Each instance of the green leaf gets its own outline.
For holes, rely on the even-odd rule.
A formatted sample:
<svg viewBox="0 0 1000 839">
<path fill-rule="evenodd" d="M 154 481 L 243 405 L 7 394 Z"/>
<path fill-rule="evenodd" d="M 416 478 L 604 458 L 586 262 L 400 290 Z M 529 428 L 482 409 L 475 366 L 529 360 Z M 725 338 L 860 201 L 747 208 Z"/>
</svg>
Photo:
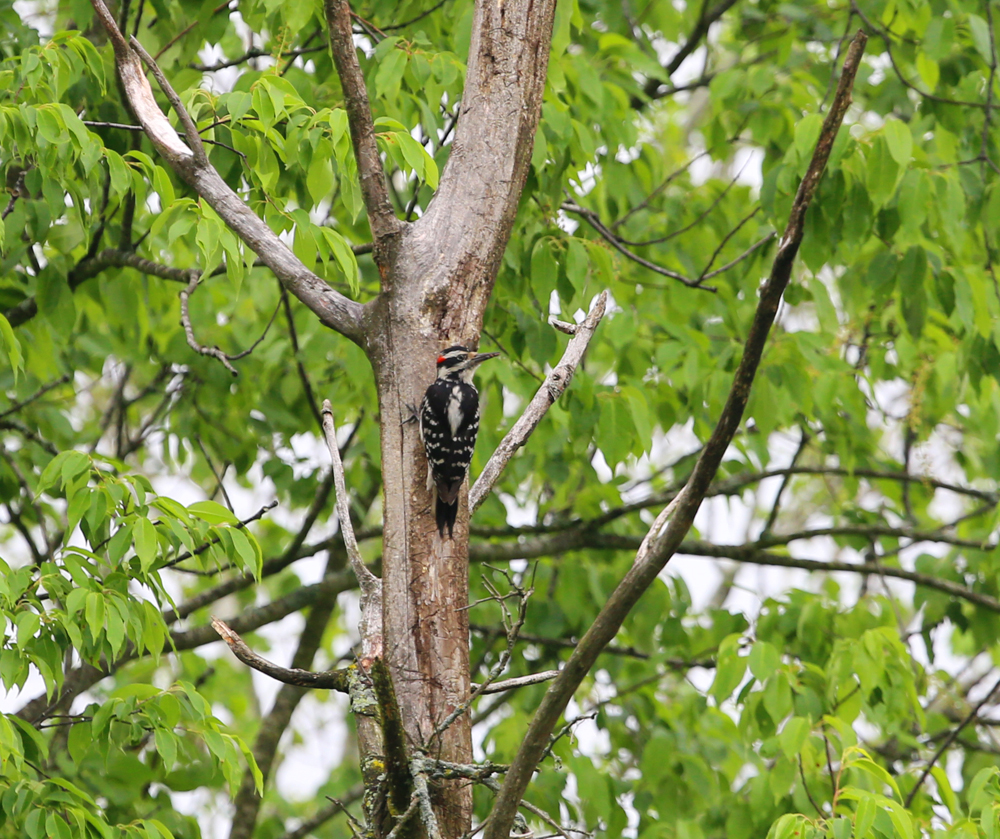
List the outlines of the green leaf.
<svg viewBox="0 0 1000 839">
<path fill-rule="evenodd" d="M 895 118 L 888 118 L 883 127 L 883 134 L 886 140 L 890 154 L 895 162 L 902 166 L 908 165 L 912 154 L 912 136 L 910 130 L 906 124 Z"/>
<path fill-rule="evenodd" d="M 147 518 L 141 518 L 136 522 L 133 532 L 134 545 L 136 554 L 140 561 L 140 566 L 144 572 L 148 572 L 158 554 L 157 536 L 155 526 Z"/>
<path fill-rule="evenodd" d="M 9 360 L 14 372 L 14 382 L 17 383 L 18 374 L 23 370 L 23 356 L 20 344 L 13 332 L 11 325 L 4 315 L 0 312 L 0 335 Z"/>
<path fill-rule="evenodd" d="M 187 509 L 190 514 L 210 524 L 237 524 L 239 521 L 233 513 L 223 506 L 213 501 L 207 500 L 189 505 Z"/>
<path fill-rule="evenodd" d="M 810 734 L 811 724 L 809 720 L 801 717 L 792 717 L 785 724 L 779 736 L 779 740 L 782 750 L 788 758 L 794 760 L 798 755 Z"/>
<path fill-rule="evenodd" d="M 747 661 L 751 672 L 756 679 L 763 683 L 775 673 L 780 665 L 781 661 L 780 653 L 772 644 L 762 641 L 757 641 L 752 645 Z"/>
<path fill-rule="evenodd" d="M 262 559 L 251 543 L 252 537 L 241 528 L 233 527 L 229 531 L 241 561 L 242 567 L 252 570 L 255 576 L 259 578 L 261 571 L 261 565 Z"/>
<path fill-rule="evenodd" d="M 402 77 L 407 65 L 408 57 L 406 52 L 397 48 L 389 51 L 381 60 L 375 75 L 375 86 L 380 96 L 386 99 L 394 99 L 398 96 Z"/>
<path fill-rule="evenodd" d="M 177 754 L 177 737 L 172 732 L 162 728 L 157 728 L 154 732 L 154 739 L 156 750 L 163 761 L 164 767 L 168 772 L 172 770 L 176 762 Z"/>
<path fill-rule="evenodd" d="M 105 602 L 103 594 L 92 591 L 87 593 L 85 604 L 85 612 L 86 620 L 92 636 L 95 640 L 99 638 L 104 626 L 105 610 Z"/>
<path fill-rule="evenodd" d="M 967 18 L 973 43 L 976 49 L 982 58 L 988 65 L 993 62 L 992 51 L 989 27 L 986 21 L 978 15 L 970 13 Z"/>
</svg>

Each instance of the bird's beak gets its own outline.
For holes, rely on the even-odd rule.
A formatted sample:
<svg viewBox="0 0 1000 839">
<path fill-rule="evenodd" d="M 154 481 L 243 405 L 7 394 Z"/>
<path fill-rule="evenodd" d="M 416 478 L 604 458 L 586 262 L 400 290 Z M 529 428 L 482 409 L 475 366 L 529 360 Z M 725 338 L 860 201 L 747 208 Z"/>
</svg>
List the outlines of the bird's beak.
<svg viewBox="0 0 1000 839">
<path fill-rule="evenodd" d="M 469 361 L 470 365 L 475 366 L 486 360 L 499 356 L 502 353 L 496 352 L 489 353 L 469 353 Z"/>
</svg>

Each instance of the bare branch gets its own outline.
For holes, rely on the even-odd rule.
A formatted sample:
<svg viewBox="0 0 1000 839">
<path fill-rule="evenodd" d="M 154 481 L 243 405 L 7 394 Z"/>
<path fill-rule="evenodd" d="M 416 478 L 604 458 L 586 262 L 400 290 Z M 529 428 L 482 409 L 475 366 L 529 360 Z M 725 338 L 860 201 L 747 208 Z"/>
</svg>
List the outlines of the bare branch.
<svg viewBox="0 0 1000 839">
<path fill-rule="evenodd" d="M 862 12 L 856 1 L 852 0 L 851 5 L 852 13 L 858 15 L 866 28 L 883 40 L 888 58 L 899 81 L 906 87 L 921 96 L 931 101 L 965 107 L 973 107 L 987 110 L 988 105 L 983 103 L 959 100 L 939 96 L 923 90 L 908 80 L 897 63 L 896 58 L 892 50 L 891 34 L 877 26 Z"/>
<path fill-rule="evenodd" d="M 473 691 L 477 691 L 479 695 L 494 694 L 550 681 L 558 676 L 559 670 L 550 670 L 494 682 L 480 686 L 475 684 L 471 686 Z"/>
<path fill-rule="evenodd" d="M 854 77 L 860 64 L 867 37 L 860 31 L 850 46 L 835 99 L 821 129 L 813 157 L 799 187 L 769 278 L 761 288 L 760 299 L 725 408 L 684 489 L 656 520 L 639 549 L 634 564 L 609 599 L 545 696 L 531 723 L 495 803 L 484 839 L 507 839 L 518 806 L 546 746 L 549 737 L 570 699 L 596 660 L 602 648 L 611 641 L 631 609 L 674 554 L 689 529 L 742 417 L 767 338 L 803 236 L 805 216 L 826 166 L 829 155 L 850 101 Z"/>
<path fill-rule="evenodd" d="M 604 315 L 607 301 L 607 291 L 599 295 L 586 319 L 576 327 L 574 336 L 569 342 L 559 363 L 546 378 L 519 419 L 500 443 L 470 491 L 469 498 L 470 515 L 483 503 L 509 461 L 517 450 L 524 445 L 549 408 L 568 387 L 596 329 Z"/>
<path fill-rule="evenodd" d="M 375 254 L 379 265 L 386 266 L 386 255 L 383 249 L 384 240 L 400 233 L 404 225 L 395 215 L 390 202 L 363 75 L 358 61 L 352 33 L 351 12 L 348 0 L 325 0 L 325 8 L 332 53 L 343 90 L 351 137 L 357 163 L 360 186 L 375 244 Z"/>
<path fill-rule="evenodd" d="M 347 670 L 335 670 L 318 673 L 298 668 L 286 668 L 271 662 L 252 651 L 239 635 L 220 619 L 212 617 L 211 625 L 239 660 L 250 667 L 278 681 L 295 686 L 339 691 L 344 693 L 348 691 Z"/>
<path fill-rule="evenodd" d="M 211 65 L 205 65 L 194 63 L 187 65 L 192 69 L 204 72 L 215 72 L 230 67 L 239 65 L 255 58 L 273 57 L 273 53 L 259 48 L 251 48 L 240 57 L 233 59 L 220 61 Z M 327 50 L 325 44 L 317 46 L 308 46 L 282 52 L 279 57 L 283 59 L 288 58 L 294 58 L 303 55 Z"/>
<path fill-rule="evenodd" d="M 299 260 L 263 220 L 254 213 L 224 181 L 208 160 L 193 122 L 160 72 L 154 69 L 163 90 L 177 112 L 190 146 L 181 139 L 157 104 L 142 69 L 134 40 L 131 46 L 126 42 L 103 0 L 90 0 L 112 43 L 119 73 L 129 104 L 156 150 L 188 185 L 209 204 L 250 249 L 254 251 L 274 273 L 286 288 L 310 308 L 324 324 L 358 343 L 363 341 L 362 306 L 338 293 Z M 151 67 L 156 64 L 146 55 Z"/>
<path fill-rule="evenodd" d="M 336 505 L 341 531 L 351 566 L 361 588 L 361 623 L 360 628 L 363 647 L 363 662 L 381 657 L 382 649 L 382 583 L 366 566 L 360 554 L 350 516 L 344 469 L 336 439 L 336 432 L 332 408 L 330 400 L 324 400 L 322 408 L 322 419 L 325 438 L 331 457 L 336 499 Z"/>
<path fill-rule="evenodd" d="M 64 374 L 57 379 L 43 386 L 34 393 L 22 401 L 15 403 L 9 408 L 0 413 L 0 419 L 15 413 L 38 399 L 46 393 L 58 386 L 64 384 L 70 380 L 70 374 Z"/>
<path fill-rule="evenodd" d="M 715 292 L 716 288 L 701 285 L 700 281 L 691 279 L 682 274 L 663 267 L 644 258 L 635 253 L 625 246 L 620 238 L 608 229 L 594 212 L 583 207 L 573 202 L 563 202 L 561 209 L 581 216 L 607 241 L 617 250 L 629 259 L 646 268 L 656 273 L 676 280 L 689 287 L 711 292 Z"/>
<path fill-rule="evenodd" d="M 227 354 L 217 346 L 207 347 L 200 344 L 195 337 L 189 311 L 189 299 L 200 283 L 200 273 L 192 268 L 189 272 L 190 280 L 186 288 L 180 292 L 181 314 L 181 321 L 189 347 L 199 354 L 217 358 L 234 377 L 238 375 L 238 371 L 234 368 L 230 362 L 243 358 L 251 354 L 267 335 L 280 307 L 281 303 L 275 309 L 261 336 L 247 349 L 235 354 Z"/>
</svg>

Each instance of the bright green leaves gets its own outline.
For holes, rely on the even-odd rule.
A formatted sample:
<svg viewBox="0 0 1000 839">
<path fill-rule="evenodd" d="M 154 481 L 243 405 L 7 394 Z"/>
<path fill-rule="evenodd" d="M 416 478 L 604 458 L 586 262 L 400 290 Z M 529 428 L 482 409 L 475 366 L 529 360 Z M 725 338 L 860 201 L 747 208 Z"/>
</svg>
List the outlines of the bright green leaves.
<svg viewBox="0 0 1000 839">
<path fill-rule="evenodd" d="M 0 314 L 0 339 L 2 339 L 2 345 L 14 374 L 15 384 L 19 374 L 23 369 L 24 361 L 20 343 L 15 335 L 7 318 L 2 314 Z"/>
<path fill-rule="evenodd" d="M 432 190 L 437 188 L 438 180 L 438 169 L 434 160 L 421 143 L 414 139 L 406 128 L 396 120 L 383 117 L 375 121 L 376 127 L 383 126 L 391 130 L 378 132 L 376 136 L 382 148 L 397 167 L 404 172 L 411 172 L 428 185 Z"/>
<path fill-rule="evenodd" d="M 910 161 L 913 145 L 911 131 L 901 120 L 891 118 L 886 120 L 882 130 L 890 155 L 900 167 L 906 167 Z"/>
</svg>

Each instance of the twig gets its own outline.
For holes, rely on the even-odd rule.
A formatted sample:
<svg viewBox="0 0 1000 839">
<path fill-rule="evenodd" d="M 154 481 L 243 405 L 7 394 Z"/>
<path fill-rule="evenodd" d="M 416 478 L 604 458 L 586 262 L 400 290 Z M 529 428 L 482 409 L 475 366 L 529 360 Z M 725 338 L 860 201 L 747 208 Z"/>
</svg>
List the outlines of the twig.
<svg viewBox="0 0 1000 839">
<path fill-rule="evenodd" d="M 281 305 L 280 301 L 260 337 L 247 349 L 235 354 L 227 354 L 217 346 L 207 347 L 200 344 L 195 337 L 189 310 L 189 301 L 190 297 L 199 285 L 201 273 L 194 269 L 190 269 L 189 274 L 191 278 L 186 288 L 180 292 L 181 321 L 189 347 L 202 355 L 213 357 L 219 360 L 223 365 L 234 377 L 238 375 L 238 371 L 232 366 L 231 362 L 245 357 L 252 353 L 256 348 L 266 337 Z"/>
<path fill-rule="evenodd" d="M 506 649 L 502 651 L 496 663 L 491 669 L 485 681 L 472 690 L 468 699 L 460 704 L 436 727 L 429 740 L 432 743 L 460 717 L 465 713 L 480 696 L 487 692 L 490 686 L 506 668 L 510 660 L 521 629 L 525 622 L 528 602 L 535 589 L 531 587 L 523 589 L 505 569 L 492 569 L 504 575 L 511 587 L 513 596 L 517 597 L 519 601 L 517 617 L 513 619 L 506 604 L 507 595 L 501 595 L 490 580 L 484 576 L 483 584 L 491 596 L 491 600 L 498 603 L 501 609 L 501 619 L 505 630 L 507 643 Z"/>
<path fill-rule="evenodd" d="M 478 690 L 480 695 L 500 693 L 526 686 L 538 684 L 550 681 L 558 676 L 559 670 L 549 670 L 541 672 L 494 682 L 482 685 L 471 685 L 472 690 Z"/>
<path fill-rule="evenodd" d="M 803 237 L 806 212 L 819 185 L 835 139 L 851 100 L 851 91 L 868 37 L 860 31 L 850 46 L 835 99 L 821 129 L 813 157 L 800 184 L 769 277 L 761 289 L 760 298 L 725 408 L 685 487 L 673 502 L 658 516 L 639 549 L 633 565 L 608 600 L 578 646 L 547 691 L 531 723 L 498 796 L 484 839 L 507 839 L 517 809 L 551 733 L 566 706 L 605 645 L 610 642 L 642 594 L 657 577 L 678 548 L 687 533 L 725 453 L 740 423 L 767 339 Z"/>
<path fill-rule="evenodd" d="M 851 5 L 852 13 L 858 15 L 866 28 L 883 40 L 890 63 L 898 79 L 904 86 L 925 98 L 932 101 L 959 106 L 968 107 L 985 108 L 984 103 L 958 100 L 939 96 L 921 89 L 907 79 L 898 65 L 892 50 L 891 34 L 877 26 L 862 12 L 856 1 L 852 0 Z"/>
<path fill-rule="evenodd" d="M 398 24 L 383 26 L 382 31 L 387 32 L 402 29 L 419 21 L 433 13 L 442 7 L 449 0 L 440 0 L 436 5 L 408 20 Z"/>
<path fill-rule="evenodd" d="M 200 437 L 197 437 L 196 441 L 201 452 L 212 473 L 216 480 L 217 486 L 217 491 L 221 490 L 227 507 L 233 513 L 234 509 L 223 482 L 223 478 L 216 469 Z M 223 476 L 228 465 L 226 463 L 223 468 Z M 211 497 L 214 498 L 214 491 Z"/>
<path fill-rule="evenodd" d="M 30 396 L 23 400 L 14 404 L 9 408 L 0 413 L 0 419 L 15 413 L 38 399 L 46 393 L 62 384 L 68 382 L 71 377 L 69 373 L 64 375 L 53 381 L 43 386 Z"/>
<path fill-rule="evenodd" d="M 738 256 L 718 269 L 709 272 L 708 270 L 714 262 L 720 252 L 731 236 L 735 234 L 744 223 L 756 213 L 755 211 L 749 215 L 724 237 L 708 262 L 705 269 L 697 280 L 701 282 L 715 277 L 734 267 L 773 239 L 777 235 L 773 231 L 767 234 Z"/>
<path fill-rule="evenodd" d="M 350 812 L 344 802 L 338 799 L 328 796 L 326 796 L 329 801 L 343 812 L 348 820 L 353 835 L 360 839 L 368 834 L 364 827 Z"/>
<path fill-rule="evenodd" d="M 782 498 L 791 480 L 792 474 L 788 473 L 783 478 L 768 516 L 762 529 L 760 535 L 765 536 L 770 534 L 779 514 Z M 790 467 L 794 468 L 810 439 L 810 435 L 803 424 L 801 428 L 801 434 L 799 442 L 790 462 Z"/>
<path fill-rule="evenodd" d="M 323 428 L 323 418 L 315 397 L 309 378 L 300 354 L 300 348 L 292 310 L 287 292 L 282 285 L 280 288 L 281 300 L 284 309 L 297 368 L 307 401 L 319 427 Z"/>
<path fill-rule="evenodd" d="M 825 815 L 815 801 L 809 788 L 805 777 L 802 757 L 800 753 L 798 756 L 798 766 L 803 788 L 808 799 L 819 817 L 821 818 Z"/>
<path fill-rule="evenodd" d="M 413 797 L 418 800 L 418 807 L 422 821 L 427 832 L 429 839 L 442 839 L 440 831 L 432 805 L 426 778 L 422 770 L 422 763 L 420 758 L 414 758 L 410 763 L 410 769 L 414 785 Z"/>
<path fill-rule="evenodd" d="M 212 65 L 205 65 L 193 63 L 189 64 L 189 68 L 202 72 L 213 72 L 238 65 L 255 58 L 272 57 L 271 52 L 257 48 L 251 48 L 243 55 L 237 58 L 218 62 Z M 304 47 L 286 51 L 279 54 L 279 59 L 294 58 L 303 55 L 326 50 L 326 45 L 318 45 L 320 46 Z"/>
<path fill-rule="evenodd" d="M 172 567 L 185 560 L 201 554 L 213 545 L 220 541 L 220 537 L 217 536 L 190 552 L 186 552 L 163 564 L 160 568 L 165 568 Z M 254 514 L 246 519 L 239 521 L 234 527 L 241 529 L 246 527 L 246 525 L 262 518 L 264 514 L 274 508 L 278 505 L 278 501 L 274 500 L 265 505 Z"/>
<path fill-rule="evenodd" d="M 620 218 L 611 223 L 610 228 L 613 231 L 623 224 L 636 213 L 649 206 L 652 200 L 659 194 L 673 181 L 688 170 L 695 162 L 709 154 L 709 151 L 703 151 L 693 157 L 681 167 L 670 174 L 642 201 L 632 208 Z"/>
<path fill-rule="evenodd" d="M 697 281 L 645 259 L 632 251 L 624 245 L 619 237 L 608 229 L 594 212 L 572 202 L 567 201 L 561 205 L 561 209 L 581 216 L 607 241 L 617 250 L 629 259 L 656 273 L 676 280 L 689 287 L 715 293 L 715 288 L 702 285 Z"/>
<path fill-rule="evenodd" d="M 660 237 L 641 241 L 628 240 L 623 237 L 618 237 L 621 243 L 630 247 L 643 247 L 664 243 L 679 236 L 695 227 L 709 215 L 725 197 L 738 180 L 753 158 L 749 155 L 744 163 L 729 182 L 707 208 L 703 211 L 691 222 Z M 737 226 L 736 231 L 744 223 L 746 219 Z M 751 215 L 760 211 L 758 206 Z"/>
<path fill-rule="evenodd" d="M 43 556 L 47 557 L 51 555 L 54 546 L 46 527 L 44 514 L 39 502 L 34 499 L 34 495 L 28 483 L 24 474 L 14 459 L 4 446 L 0 445 L 0 458 L 5 462 L 17 481 L 24 496 L 24 503 L 21 507 L 23 513 L 24 504 L 30 504 L 37 519 L 45 549 Z M 12 508 L 8 506 L 8 510 L 13 514 Z"/>
<path fill-rule="evenodd" d="M 161 48 L 154 58 L 157 60 L 171 47 L 190 32 L 196 26 L 202 21 L 195 20 L 176 35 Z M 232 0 L 227 0 L 220 4 L 210 14 L 214 15 L 223 10 L 228 8 Z"/>
<path fill-rule="evenodd" d="M 343 809 L 344 804 L 349 804 L 361 799 L 364 793 L 363 784 L 354 787 L 338 801 L 327 806 L 318 811 L 311 817 L 302 821 L 296 828 L 283 834 L 279 839 L 304 839 L 311 834 L 319 827 Z"/>
<path fill-rule="evenodd" d="M 909 808 L 915 796 L 936 763 L 958 737 L 966 726 L 977 717 L 980 710 L 989 702 L 1000 687 L 1000 679 L 998 679 L 986 695 L 950 734 L 930 760 L 905 800 L 904 807 Z"/>
<path fill-rule="evenodd" d="M 518 420 L 497 447 L 470 491 L 469 498 L 470 515 L 483 503 L 517 449 L 524 445 L 549 408 L 568 386 L 581 362 L 592 337 L 605 312 L 607 295 L 605 290 L 599 295 L 586 319 L 578 326 L 559 363 L 546 378 Z"/>
<path fill-rule="evenodd" d="M 232 651 L 236 658 L 253 669 L 286 684 L 303 687 L 332 690 L 346 693 L 348 689 L 348 678 L 346 670 L 336 670 L 318 673 L 298 668 L 286 668 L 271 662 L 252 651 L 239 635 L 220 619 L 213 616 L 211 625 Z"/>
</svg>

